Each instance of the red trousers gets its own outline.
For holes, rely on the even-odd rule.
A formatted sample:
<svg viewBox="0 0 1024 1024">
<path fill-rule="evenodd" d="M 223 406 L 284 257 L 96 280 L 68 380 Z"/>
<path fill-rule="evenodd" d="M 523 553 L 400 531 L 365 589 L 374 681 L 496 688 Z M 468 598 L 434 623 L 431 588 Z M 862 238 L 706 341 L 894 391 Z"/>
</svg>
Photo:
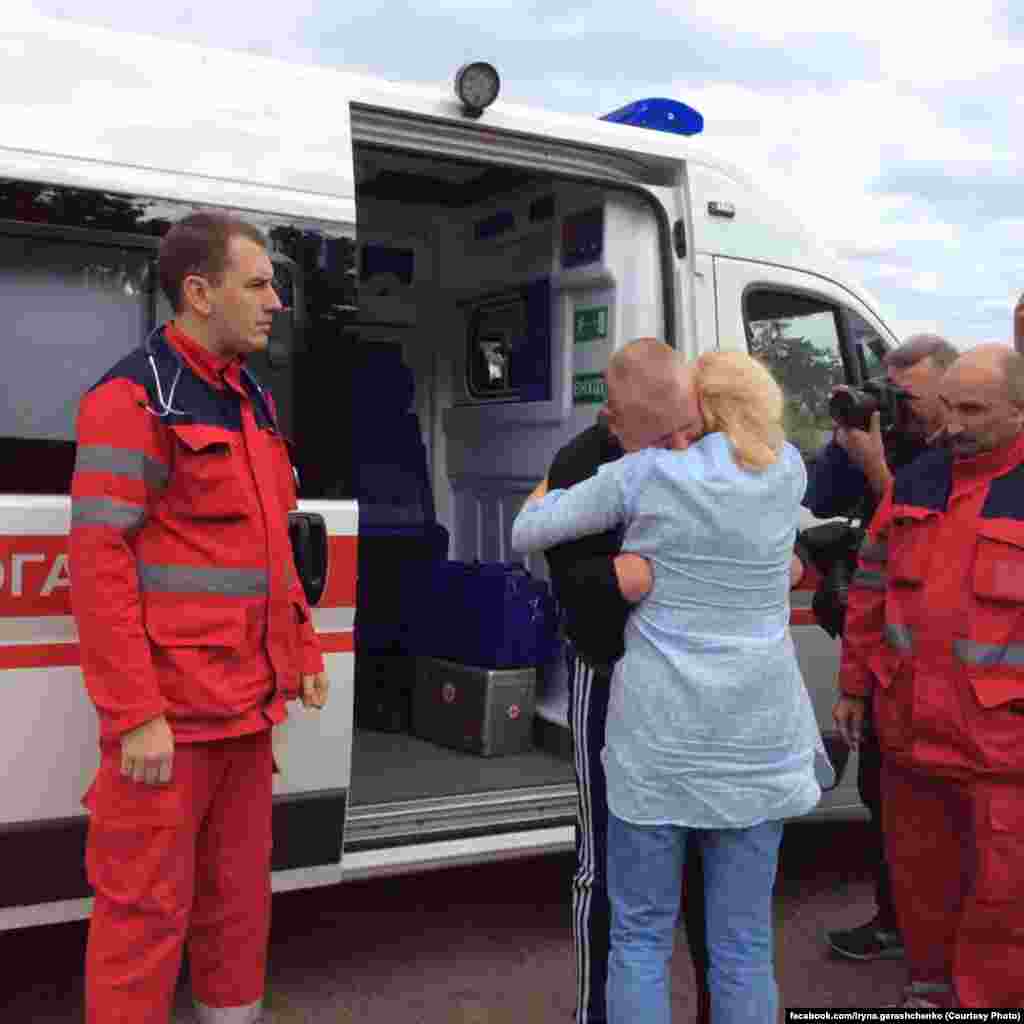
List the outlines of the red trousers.
<svg viewBox="0 0 1024 1024">
<path fill-rule="evenodd" d="M 149 786 L 121 776 L 119 747 L 103 752 L 99 774 L 84 801 L 91 813 L 86 863 L 95 898 L 86 954 L 86 1024 L 168 1024 L 186 938 L 194 998 L 207 1007 L 246 1007 L 262 999 L 270 916 L 270 876 L 272 787 L 270 731 L 214 742 L 177 745 L 175 750 L 172 781 L 166 786 Z"/>
<path fill-rule="evenodd" d="M 963 1007 L 1024 1008 L 1024 787 L 1019 780 L 977 778 L 962 782 L 912 771 L 884 760 L 883 805 L 885 839 L 897 912 L 912 980 L 951 982 L 958 1004 Z"/>
</svg>

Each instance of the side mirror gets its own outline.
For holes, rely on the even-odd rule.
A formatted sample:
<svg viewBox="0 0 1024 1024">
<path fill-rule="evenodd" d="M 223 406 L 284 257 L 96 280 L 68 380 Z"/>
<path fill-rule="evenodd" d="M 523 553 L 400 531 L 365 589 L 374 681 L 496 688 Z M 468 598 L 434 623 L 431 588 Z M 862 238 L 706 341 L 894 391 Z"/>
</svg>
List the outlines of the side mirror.
<svg viewBox="0 0 1024 1024">
<path fill-rule="evenodd" d="M 308 604 L 313 607 L 321 600 L 327 579 L 328 561 L 327 528 L 323 517 L 319 514 L 293 511 L 289 513 L 289 534 L 297 573 L 303 587 Z"/>
</svg>

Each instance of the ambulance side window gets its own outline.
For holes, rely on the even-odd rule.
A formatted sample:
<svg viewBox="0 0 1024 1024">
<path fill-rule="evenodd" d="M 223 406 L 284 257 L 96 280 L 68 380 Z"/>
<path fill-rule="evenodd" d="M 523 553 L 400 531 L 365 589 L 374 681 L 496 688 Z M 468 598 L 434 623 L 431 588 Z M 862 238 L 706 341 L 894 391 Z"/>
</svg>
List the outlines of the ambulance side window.
<svg viewBox="0 0 1024 1024">
<path fill-rule="evenodd" d="M 161 238 L 173 223 L 196 209 L 187 203 L 0 178 L 0 309 L 4 310 L 1 376 L 6 397 L 0 410 L 0 493 L 67 495 L 75 461 L 75 423 L 80 400 L 123 356 L 140 346 L 152 329 L 174 315 L 159 286 L 156 262 Z M 303 496 L 321 496 L 338 473 L 337 436 L 322 429 L 322 409 L 336 409 L 345 399 L 338 386 L 340 337 L 356 311 L 354 226 L 341 223 L 312 228 L 289 217 L 245 211 L 238 215 L 257 226 L 266 236 L 284 309 L 276 316 L 267 354 L 249 361 L 274 398 L 281 427 L 296 442 Z M 295 399 L 301 381 L 311 399 L 301 406 Z"/>
<path fill-rule="evenodd" d="M 106 239 L 102 233 L 67 232 L 38 225 L 20 225 L 0 222 L 0 307 L 4 309 L 5 353 L 3 372 L 7 397 L 0 410 L 0 492 L 67 494 L 74 462 L 75 419 L 80 396 L 143 337 L 154 317 L 152 251 L 144 245 L 134 249 Z"/>
<path fill-rule="evenodd" d="M 829 439 L 833 425 L 827 410 L 832 388 L 845 382 L 846 374 L 843 361 L 838 308 L 817 296 L 779 291 L 758 289 L 749 291 L 744 298 L 744 319 L 750 353 L 768 365 L 783 390 L 785 398 L 785 424 L 787 439 L 807 457 L 812 456 Z"/>
</svg>

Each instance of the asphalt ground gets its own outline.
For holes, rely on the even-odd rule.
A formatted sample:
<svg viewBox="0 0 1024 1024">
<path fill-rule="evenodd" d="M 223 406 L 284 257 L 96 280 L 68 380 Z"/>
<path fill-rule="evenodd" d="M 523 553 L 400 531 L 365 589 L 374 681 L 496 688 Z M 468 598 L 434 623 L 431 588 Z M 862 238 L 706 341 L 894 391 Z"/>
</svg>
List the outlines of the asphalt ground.
<svg viewBox="0 0 1024 1024">
<path fill-rule="evenodd" d="M 268 982 L 269 1024 L 569 1024 L 575 1002 L 568 885 L 573 858 L 557 856 L 353 883 L 331 888 L 282 894 L 275 897 Z M 824 930 L 862 923 L 874 909 L 864 856 L 864 825 L 857 823 L 788 825 L 784 841 L 776 892 L 777 971 L 784 1007 L 875 1007 L 898 1002 L 904 969 L 901 961 L 854 962 L 830 957 L 823 942 Z M 82 1021 L 82 964 L 86 927 L 85 921 L 0 934 L 0 1019 L 6 1024 L 51 1024 Z M 695 1010 L 692 973 L 681 930 L 673 966 L 674 1024 L 692 1021 Z M 190 1021 L 186 971 L 180 988 L 176 1021 Z"/>
</svg>

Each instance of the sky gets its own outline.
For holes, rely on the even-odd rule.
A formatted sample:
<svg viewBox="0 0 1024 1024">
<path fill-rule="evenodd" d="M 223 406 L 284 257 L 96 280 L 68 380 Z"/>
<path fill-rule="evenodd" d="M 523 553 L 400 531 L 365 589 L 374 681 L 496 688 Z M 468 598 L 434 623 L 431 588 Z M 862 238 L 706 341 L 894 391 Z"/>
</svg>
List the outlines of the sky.
<svg viewBox="0 0 1024 1024">
<path fill-rule="evenodd" d="M 962 348 L 1012 338 L 1011 313 L 1024 285 L 1024 0 L 971 0 L 947 7 L 932 0 L 772 0 L 637 0 L 583 4 L 567 0 L 415 0 L 409 4 L 299 0 L 271 6 L 245 0 L 163 1 L 158 5 L 129 0 L 13 0 L 41 13 L 287 59 L 369 72 L 387 79 L 451 85 L 457 67 L 467 60 L 489 60 L 501 73 L 503 99 L 596 117 L 636 99 L 659 95 L 684 101 L 705 115 L 704 143 L 754 174 L 826 242 L 878 299 L 883 317 L 900 338 L 922 330 L 940 333 Z"/>
</svg>

